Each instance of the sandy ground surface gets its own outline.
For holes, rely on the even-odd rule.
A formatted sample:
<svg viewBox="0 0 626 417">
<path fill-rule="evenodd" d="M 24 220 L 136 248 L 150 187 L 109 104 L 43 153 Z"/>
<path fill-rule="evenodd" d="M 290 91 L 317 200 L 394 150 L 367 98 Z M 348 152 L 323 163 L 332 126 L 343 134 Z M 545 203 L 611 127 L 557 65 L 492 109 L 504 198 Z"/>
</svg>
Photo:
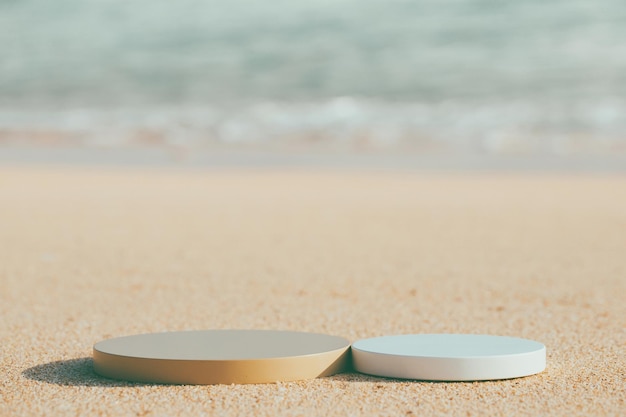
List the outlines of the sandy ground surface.
<svg viewBox="0 0 626 417">
<path fill-rule="evenodd" d="M 0 415 L 325 415 L 626 415 L 626 176 L 531 174 L 468 174 L 370 173 L 300 170 L 229 170 L 193 171 L 122 169 L 0 167 Z M 216 328 L 285 329 L 329 333 L 355 339 L 388 334 L 458 332 L 519 336 L 542 341 L 548 348 L 548 368 L 543 374 L 520 379 L 469 383 L 439 383 L 393 380 L 348 373 L 304 382 L 230 386 L 174 386 L 131 384 L 100 378 L 92 372 L 91 345 L 105 338 L 145 332 Z"/>
</svg>

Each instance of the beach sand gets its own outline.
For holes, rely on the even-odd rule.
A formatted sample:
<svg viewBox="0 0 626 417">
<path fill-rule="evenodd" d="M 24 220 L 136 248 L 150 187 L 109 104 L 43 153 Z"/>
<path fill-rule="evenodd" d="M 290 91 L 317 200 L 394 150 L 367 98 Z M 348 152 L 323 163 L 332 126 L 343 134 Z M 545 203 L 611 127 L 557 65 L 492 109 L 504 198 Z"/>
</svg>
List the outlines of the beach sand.
<svg viewBox="0 0 626 417">
<path fill-rule="evenodd" d="M 305 169 L 230 169 L 196 170 L 68 167 L 64 168 L 2 167 L 0 173 L 0 416 L 65 415 L 262 415 L 626 415 L 626 176 L 581 174 L 367 172 Z M 258 385 L 181 386 L 133 384 L 104 379 L 92 373 L 92 344 L 106 338 L 146 332 L 224 328 L 281 329 L 328 333 L 354 339 L 404 333 L 472 333 L 517 336 L 542 341 L 548 349 L 546 372 L 514 380 L 465 383 L 438 383 L 394 380 L 349 373 L 307 381 Z"/>
</svg>

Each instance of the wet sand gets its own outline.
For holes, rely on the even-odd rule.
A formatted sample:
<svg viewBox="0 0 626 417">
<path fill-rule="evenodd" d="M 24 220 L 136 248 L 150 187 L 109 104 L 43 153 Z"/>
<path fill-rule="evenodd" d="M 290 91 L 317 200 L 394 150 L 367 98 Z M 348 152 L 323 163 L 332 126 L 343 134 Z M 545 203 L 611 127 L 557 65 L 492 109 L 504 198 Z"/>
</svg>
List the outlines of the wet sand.
<svg viewBox="0 0 626 417">
<path fill-rule="evenodd" d="M 148 168 L 23 167 L 0 167 L 0 415 L 526 415 L 624 415 L 626 408 L 626 175 L 592 174 L 472 173 L 460 174 L 297 169 L 242 169 L 184 170 Z M 146 332 L 215 328 L 284 329 L 328 333 L 354 339 L 388 334 L 457 332 L 518 336 L 542 341 L 548 348 L 548 367 L 544 373 L 522 379 L 467 383 L 439 383 L 385 379 L 350 373 L 295 383 L 229 386 L 175 386 L 132 384 L 100 378 L 92 371 L 91 350 L 93 343 L 111 337 Z"/>
</svg>

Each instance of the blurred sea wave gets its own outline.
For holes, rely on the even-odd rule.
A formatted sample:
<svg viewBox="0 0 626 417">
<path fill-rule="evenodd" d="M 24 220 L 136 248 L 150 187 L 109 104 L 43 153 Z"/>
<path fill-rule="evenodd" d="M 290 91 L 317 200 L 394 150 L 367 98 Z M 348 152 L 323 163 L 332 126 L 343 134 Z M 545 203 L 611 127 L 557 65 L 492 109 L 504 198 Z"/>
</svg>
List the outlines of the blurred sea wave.
<svg viewBox="0 0 626 417">
<path fill-rule="evenodd" d="M 438 103 L 392 103 L 341 97 L 322 102 L 262 102 L 229 106 L 163 106 L 14 111 L 6 110 L 0 112 L 0 139 L 7 143 L 53 143 L 105 147 L 116 147 L 141 145 L 181 147 L 191 150 L 213 145 L 265 145 L 273 143 L 284 146 L 301 144 L 331 150 L 399 149 L 426 152 L 454 152 L 498 154 L 544 154 L 565 155 L 626 153 L 626 102 L 597 103 L 581 102 L 570 105 L 568 113 L 557 105 L 552 107 L 548 104 L 538 107 L 533 102 L 469 103 L 450 101 Z"/>
<path fill-rule="evenodd" d="M 481 0 L 412 1 L 398 0 L 275 1 L 271 2 L 182 0 L 175 3 L 113 0 L 0 0 L 0 143 L 10 146 L 52 144 L 93 147 L 166 146 L 194 152 L 213 146 L 247 145 L 354 152 L 363 150 L 486 155 L 581 155 L 604 156 L 626 155 L 626 4 L 621 0 L 570 0 L 503 2 Z"/>
</svg>

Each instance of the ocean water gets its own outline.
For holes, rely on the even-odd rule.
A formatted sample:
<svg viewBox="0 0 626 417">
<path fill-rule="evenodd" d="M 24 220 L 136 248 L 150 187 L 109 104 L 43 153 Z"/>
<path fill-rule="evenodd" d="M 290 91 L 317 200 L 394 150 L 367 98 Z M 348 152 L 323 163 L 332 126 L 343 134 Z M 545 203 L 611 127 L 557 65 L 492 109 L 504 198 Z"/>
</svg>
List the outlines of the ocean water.
<svg viewBox="0 0 626 417">
<path fill-rule="evenodd" d="M 63 137 L 83 146 L 120 147 L 142 144 L 199 149 L 212 145 L 250 144 L 279 147 L 311 144 L 340 150 L 381 149 L 404 152 L 505 155 L 583 155 L 610 156 L 626 154 L 626 2 L 622 0 L 362 0 L 245 1 L 181 0 L 174 2 L 135 0 L 0 0 L 0 141 L 17 143 L 35 138 Z"/>
</svg>

